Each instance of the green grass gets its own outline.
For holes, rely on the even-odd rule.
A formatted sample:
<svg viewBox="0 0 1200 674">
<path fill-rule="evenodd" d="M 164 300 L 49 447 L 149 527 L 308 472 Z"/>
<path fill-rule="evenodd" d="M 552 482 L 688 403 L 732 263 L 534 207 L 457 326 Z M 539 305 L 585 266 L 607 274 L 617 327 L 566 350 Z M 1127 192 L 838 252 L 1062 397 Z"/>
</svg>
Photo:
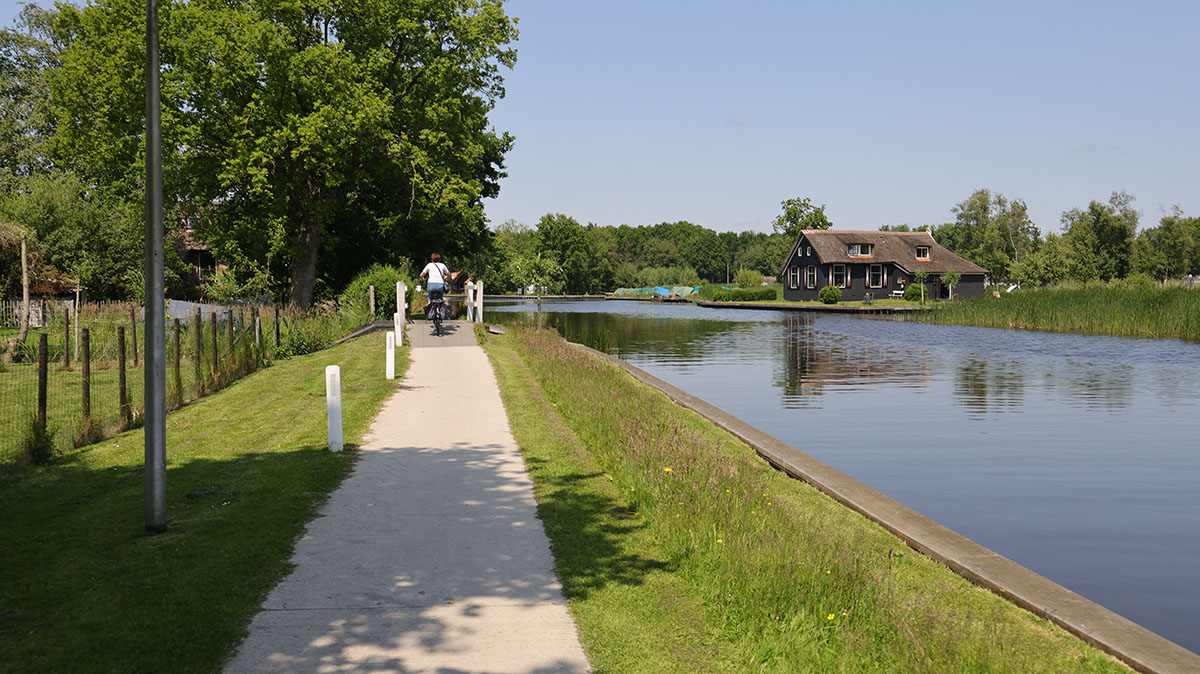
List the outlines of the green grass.
<svg viewBox="0 0 1200 674">
<path fill-rule="evenodd" d="M 382 402 L 397 386 L 382 374 L 383 333 L 375 333 L 325 351 L 280 362 L 167 416 L 168 532 L 153 537 L 144 533 L 143 435 L 134 430 L 67 455 L 49 465 L 0 474 L 0 558 L 6 578 L 0 590 L 0 668 L 7 672 L 216 672 L 233 651 L 267 591 L 287 573 L 292 546 L 319 505 L 351 469 L 355 452 L 332 453 L 327 450 L 323 368 L 330 363 L 342 366 L 344 436 L 349 447 L 358 442 Z M 398 351 L 398 372 L 408 367 L 408 348 Z"/>
<path fill-rule="evenodd" d="M 1183 288 L 1168 288 L 1084 287 L 1080 288 L 1058 288 L 1006 293 L 997 298 L 991 296 L 937 304 L 934 310 L 919 318 L 931 322 L 1102 335 L 1166 338 L 1200 341 L 1200 292 Z"/>
<path fill-rule="evenodd" d="M 1115 660 L 916 553 L 890 534 L 810 487 L 772 469 L 745 445 L 609 364 L 567 344 L 556 333 L 512 329 L 505 337 L 491 337 L 489 348 L 516 437 L 526 457 L 563 586 L 591 661 L 597 672 L 796 671 L 845 672 L 1098 672 L 1127 670 Z"/>
</svg>

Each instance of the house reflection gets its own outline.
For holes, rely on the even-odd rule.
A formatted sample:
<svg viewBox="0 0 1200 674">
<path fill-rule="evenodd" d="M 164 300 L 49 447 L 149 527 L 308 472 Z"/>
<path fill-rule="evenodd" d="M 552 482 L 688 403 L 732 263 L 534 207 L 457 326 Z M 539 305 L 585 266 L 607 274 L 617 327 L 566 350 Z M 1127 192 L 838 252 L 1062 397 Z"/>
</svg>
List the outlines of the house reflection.
<svg viewBox="0 0 1200 674">
<path fill-rule="evenodd" d="M 931 356 L 927 350 L 920 348 L 906 348 L 900 345 L 821 331 L 813 328 L 812 319 L 807 313 L 786 314 L 782 322 L 784 344 L 782 366 L 776 377 L 778 386 L 782 389 L 785 408 L 802 408 L 814 406 L 807 399 L 834 389 L 875 389 L 883 387 L 925 390 L 930 382 L 932 367 Z"/>
</svg>

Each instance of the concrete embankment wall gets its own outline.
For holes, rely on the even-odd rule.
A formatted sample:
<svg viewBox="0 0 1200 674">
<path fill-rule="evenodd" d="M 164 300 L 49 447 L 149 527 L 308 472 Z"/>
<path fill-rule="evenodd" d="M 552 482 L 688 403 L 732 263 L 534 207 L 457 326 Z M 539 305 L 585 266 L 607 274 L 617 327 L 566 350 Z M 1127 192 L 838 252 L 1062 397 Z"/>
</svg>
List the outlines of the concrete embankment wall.
<svg viewBox="0 0 1200 674">
<path fill-rule="evenodd" d="M 991 590 L 1122 660 L 1135 670 L 1151 674 L 1200 673 L 1200 656 L 963 536 L 692 395 L 610 355 L 579 345 L 574 345 L 619 366 L 644 383 L 663 392 L 676 403 L 698 413 L 742 440 L 775 467 L 812 485 L 893 533 L 914 549 L 937 560 L 959 574 Z"/>
</svg>

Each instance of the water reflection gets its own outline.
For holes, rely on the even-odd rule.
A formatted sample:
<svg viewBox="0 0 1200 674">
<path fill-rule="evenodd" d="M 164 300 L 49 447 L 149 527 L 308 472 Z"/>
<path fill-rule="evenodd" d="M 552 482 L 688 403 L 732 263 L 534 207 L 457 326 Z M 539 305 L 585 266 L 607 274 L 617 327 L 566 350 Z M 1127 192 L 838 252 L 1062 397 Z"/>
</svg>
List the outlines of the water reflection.
<svg viewBox="0 0 1200 674">
<path fill-rule="evenodd" d="M 958 403 L 966 409 L 970 418 L 978 418 L 990 413 L 1019 412 L 1023 406 L 1027 372 L 1025 362 L 1014 359 L 1000 359 L 990 360 L 969 356 L 956 367 L 954 392 Z"/>
</svg>

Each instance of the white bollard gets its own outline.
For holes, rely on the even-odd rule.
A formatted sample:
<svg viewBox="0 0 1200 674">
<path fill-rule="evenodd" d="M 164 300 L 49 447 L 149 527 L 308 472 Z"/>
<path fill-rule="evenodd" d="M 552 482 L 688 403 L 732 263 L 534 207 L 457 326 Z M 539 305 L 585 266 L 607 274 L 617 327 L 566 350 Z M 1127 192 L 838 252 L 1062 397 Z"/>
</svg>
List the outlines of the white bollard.
<svg viewBox="0 0 1200 674">
<path fill-rule="evenodd" d="M 401 315 L 398 311 L 393 317 L 394 323 L 394 330 L 397 347 L 402 346 L 402 330 Z"/>
<path fill-rule="evenodd" d="M 474 297 L 476 302 L 475 317 L 477 323 L 483 323 L 483 282 L 481 281 L 476 282 Z"/>
<path fill-rule="evenodd" d="M 402 281 L 396 283 L 397 293 L 397 315 L 396 322 L 397 346 L 403 346 L 403 327 L 407 320 L 408 314 L 406 300 L 407 285 Z"/>
<path fill-rule="evenodd" d="M 340 383 L 340 368 L 336 365 L 326 366 L 326 386 L 327 408 L 328 442 L 331 451 L 338 452 L 343 450 L 342 431 L 342 421 Z"/>
<path fill-rule="evenodd" d="M 395 332 L 388 331 L 386 338 L 386 378 L 390 380 L 395 379 Z"/>
<path fill-rule="evenodd" d="M 473 302 L 472 300 L 473 296 L 474 282 L 469 280 L 464 287 L 467 320 L 471 321 L 473 317 Z"/>
</svg>

